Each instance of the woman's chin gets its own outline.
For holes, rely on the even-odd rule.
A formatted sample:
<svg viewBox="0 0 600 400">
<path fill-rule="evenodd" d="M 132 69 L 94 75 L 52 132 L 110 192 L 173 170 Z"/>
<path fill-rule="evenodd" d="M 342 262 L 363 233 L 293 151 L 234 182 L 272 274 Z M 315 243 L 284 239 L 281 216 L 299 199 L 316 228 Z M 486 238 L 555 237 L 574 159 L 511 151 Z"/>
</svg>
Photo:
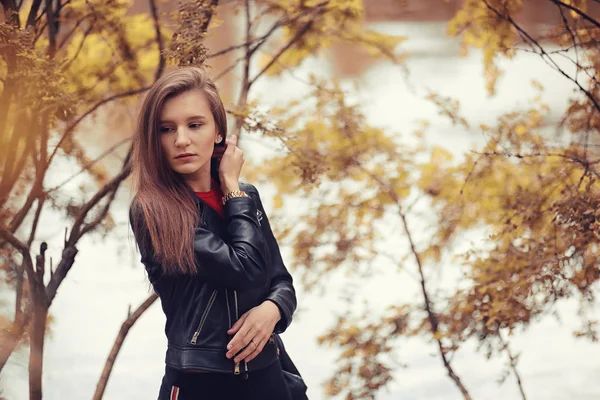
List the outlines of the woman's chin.
<svg viewBox="0 0 600 400">
<path fill-rule="evenodd" d="M 178 166 L 177 168 L 173 168 L 174 171 L 179 174 L 185 176 L 191 176 L 196 174 L 200 171 L 200 167 L 191 165 L 186 165 L 182 166 Z"/>
</svg>

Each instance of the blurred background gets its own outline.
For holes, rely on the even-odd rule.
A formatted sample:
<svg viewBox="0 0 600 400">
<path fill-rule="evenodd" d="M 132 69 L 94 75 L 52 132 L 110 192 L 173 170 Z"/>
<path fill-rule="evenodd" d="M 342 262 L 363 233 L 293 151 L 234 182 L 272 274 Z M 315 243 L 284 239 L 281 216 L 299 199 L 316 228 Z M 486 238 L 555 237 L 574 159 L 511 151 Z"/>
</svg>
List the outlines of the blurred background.
<svg viewBox="0 0 600 400">
<path fill-rule="evenodd" d="M 554 399 L 591 400 L 600 398 L 598 324 L 599 161 L 600 95 L 598 83 L 600 24 L 600 2 L 593 0 L 254 0 L 106 0 L 2 0 L 0 44 L 0 399 L 154 399 L 164 371 L 164 315 L 152 292 L 128 225 L 128 208 L 132 195 L 129 158 L 136 113 L 147 89 L 165 71 L 178 65 L 207 65 L 228 109 L 230 133 L 238 133 L 247 158 L 243 179 L 257 185 L 298 291 L 299 309 L 282 340 L 307 383 L 309 399 Z"/>
</svg>

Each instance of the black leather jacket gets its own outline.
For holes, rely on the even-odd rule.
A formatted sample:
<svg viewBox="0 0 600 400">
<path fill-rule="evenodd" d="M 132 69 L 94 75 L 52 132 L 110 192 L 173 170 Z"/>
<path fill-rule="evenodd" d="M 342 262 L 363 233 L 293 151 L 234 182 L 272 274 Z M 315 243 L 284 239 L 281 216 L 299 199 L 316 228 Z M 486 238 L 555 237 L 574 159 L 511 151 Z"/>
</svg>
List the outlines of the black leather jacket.
<svg viewBox="0 0 600 400">
<path fill-rule="evenodd" d="M 153 252 L 139 237 L 145 233 L 143 218 L 134 205 L 130 208 L 130 220 L 132 227 L 137 226 L 136 239 L 150 282 L 160 298 L 166 318 L 165 332 L 168 340 L 166 365 L 181 370 L 199 370 L 232 373 L 236 374 L 264 368 L 277 359 L 277 347 L 272 337 L 258 356 L 248 363 L 242 362 L 235 364 L 233 360 L 225 357 L 227 345 L 232 337 L 226 332 L 242 314 L 266 300 L 274 302 L 280 310 L 281 318 L 275 328 L 275 333 L 282 333 L 289 325 L 296 307 L 296 297 L 292 279 L 285 266 L 256 188 L 248 184 L 240 184 L 240 189 L 248 193 L 250 197 L 233 198 L 224 205 L 225 221 L 209 206 L 192 193 L 200 214 L 200 221 L 195 231 L 194 245 L 195 257 L 199 272 L 197 276 L 171 275 L 163 274 L 161 265 L 153 260 Z"/>
</svg>

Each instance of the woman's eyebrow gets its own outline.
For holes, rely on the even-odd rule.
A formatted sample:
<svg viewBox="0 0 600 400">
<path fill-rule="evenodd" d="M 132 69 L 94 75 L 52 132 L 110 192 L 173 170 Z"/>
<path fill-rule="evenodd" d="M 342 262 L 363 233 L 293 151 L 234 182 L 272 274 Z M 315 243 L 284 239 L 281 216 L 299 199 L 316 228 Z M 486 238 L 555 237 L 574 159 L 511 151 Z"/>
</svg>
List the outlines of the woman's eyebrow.
<svg viewBox="0 0 600 400">
<path fill-rule="evenodd" d="M 194 115 L 196 116 L 192 116 L 188 118 L 188 121 L 192 120 L 203 119 L 201 120 L 206 120 L 206 117 L 203 115 Z"/>
<path fill-rule="evenodd" d="M 208 119 L 204 116 L 202 115 L 195 115 L 187 118 L 186 121 L 197 120 L 204 120 Z M 163 120 L 161 120 L 160 119 L 159 124 L 164 124 L 173 123 L 174 121 L 167 119 Z"/>
</svg>

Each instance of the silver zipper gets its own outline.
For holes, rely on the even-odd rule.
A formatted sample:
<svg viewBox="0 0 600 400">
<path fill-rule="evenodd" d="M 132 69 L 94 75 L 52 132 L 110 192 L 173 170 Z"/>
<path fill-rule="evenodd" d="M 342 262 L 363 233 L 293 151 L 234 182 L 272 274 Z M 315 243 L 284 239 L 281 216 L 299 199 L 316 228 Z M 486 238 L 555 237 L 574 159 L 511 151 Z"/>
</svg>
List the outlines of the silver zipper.
<svg viewBox="0 0 600 400">
<path fill-rule="evenodd" d="M 232 326 L 231 314 L 230 309 L 230 303 L 228 297 L 228 289 L 225 289 L 226 299 L 227 309 L 228 313 L 229 327 L 230 329 Z"/>
<path fill-rule="evenodd" d="M 239 318 L 238 301 L 237 295 L 237 291 L 235 290 L 234 289 L 235 308 L 236 316 L 236 320 L 240 319 Z M 239 363 L 237 363 L 234 369 L 234 374 L 239 374 L 240 367 Z M 248 363 L 244 361 L 241 361 L 243 364 L 245 372 L 248 372 Z"/>
<path fill-rule="evenodd" d="M 234 290 L 235 309 L 236 315 L 236 320 L 240 319 L 239 318 L 238 303 L 237 292 L 238 291 Z"/>
<path fill-rule="evenodd" d="M 234 299 L 235 309 L 236 321 L 240 320 L 239 319 L 238 302 L 237 293 L 237 292 L 234 288 Z M 236 362 L 234 366 L 234 375 L 239 375 L 240 373 L 240 363 L 238 362 Z"/>
<path fill-rule="evenodd" d="M 199 335 L 207 318 L 209 312 L 213 305 L 217 295 L 218 290 L 217 292 L 216 288 L 212 293 L 207 306 L 201 317 L 198 327 L 193 336 L 191 340 L 191 344 L 196 344 Z"/>
</svg>

